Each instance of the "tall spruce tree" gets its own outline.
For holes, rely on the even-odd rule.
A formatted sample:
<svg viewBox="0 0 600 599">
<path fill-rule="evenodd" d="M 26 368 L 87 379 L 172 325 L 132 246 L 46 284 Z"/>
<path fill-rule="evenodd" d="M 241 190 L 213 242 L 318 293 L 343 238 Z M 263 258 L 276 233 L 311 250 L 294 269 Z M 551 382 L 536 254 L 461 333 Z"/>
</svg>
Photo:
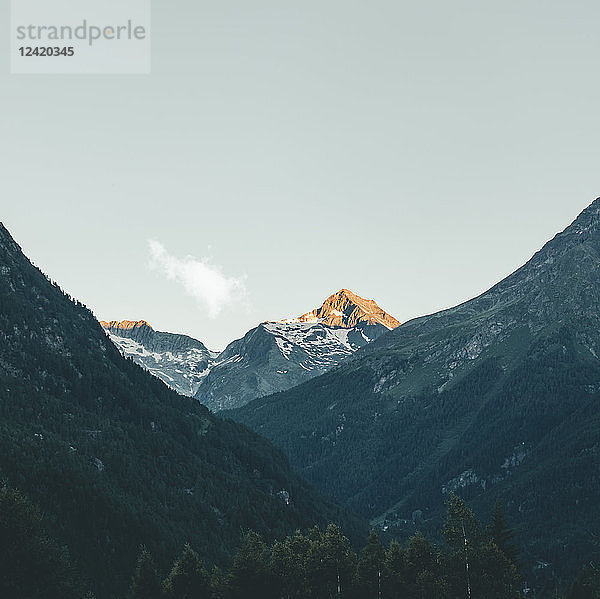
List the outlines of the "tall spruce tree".
<svg viewBox="0 0 600 599">
<path fill-rule="evenodd" d="M 468 599 L 479 597 L 490 599 L 508 599 L 521 597 L 522 581 L 516 566 L 501 550 L 486 532 L 482 530 L 474 514 L 457 495 L 451 494 L 448 504 L 447 519 L 442 532 L 450 550 L 445 562 L 450 584 L 456 596 Z"/>
<path fill-rule="evenodd" d="M 269 599 L 275 596 L 272 580 L 271 571 L 269 565 L 270 557 L 268 548 L 257 533 L 250 531 L 244 535 L 241 546 L 234 557 L 230 572 L 229 589 L 231 599 L 246 599 L 250 597 L 260 597 L 264 599 Z"/>
<path fill-rule="evenodd" d="M 174 564 L 164 584 L 164 590 L 165 594 L 168 599 L 210 599 L 210 580 L 208 572 L 202 563 L 197 553 L 193 550 L 189 544 L 186 544 L 181 555 Z"/>
<path fill-rule="evenodd" d="M 406 597 L 418 599 L 445 599 L 449 597 L 448 592 L 449 586 L 443 566 L 442 557 L 438 549 L 427 540 L 422 534 L 418 533 L 409 540 L 405 556 Z"/>
<path fill-rule="evenodd" d="M 217 566 L 214 566 L 211 572 L 210 576 L 211 598 L 214 599 L 226 599 L 228 596 L 229 589 L 227 573 Z"/>
<path fill-rule="evenodd" d="M 306 559 L 312 543 L 298 530 L 294 535 L 286 538 L 284 542 L 276 542 L 272 549 L 270 566 L 275 587 L 280 597 L 287 599 L 306 596 L 308 592 L 306 585 Z"/>
<path fill-rule="evenodd" d="M 383 596 L 387 599 L 402 599 L 407 596 L 406 567 L 406 551 L 402 548 L 398 542 L 394 540 L 390 544 L 389 548 L 386 552 L 383 586 Z"/>
<path fill-rule="evenodd" d="M 378 598 L 382 596 L 382 581 L 387 578 L 386 565 L 386 553 L 375 531 L 371 530 L 367 544 L 361 552 L 358 559 L 357 570 L 357 588 L 360 596 L 367 597 Z"/>
<path fill-rule="evenodd" d="M 162 592 L 158 568 L 147 548 L 142 546 L 131 585 L 130 595 L 130 599 L 162 599 L 164 596 Z"/>
<path fill-rule="evenodd" d="M 461 596 L 471 599 L 472 592 L 475 555 L 482 541 L 482 533 L 480 525 L 473 513 L 466 505 L 463 500 L 452 492 L 447 504 L 447 515 L 443 530 L 443 536 L 451 551 L 447 561 L 449 578 L 456 593 Z"/>
<path fill-rule="evenodd" d="M 351 597 L 354 589 L 354 578 L 356 567 L 356 554 L 351 550 L 349 540 L 344 536 L 336 525 L 330 524 L 324 533 L 314 529 L 310 530 L 309 537 L 312 543 L 307 559 L 307 578 L 311 594 L 316 599 L 326 599 Z"/>
</svg>

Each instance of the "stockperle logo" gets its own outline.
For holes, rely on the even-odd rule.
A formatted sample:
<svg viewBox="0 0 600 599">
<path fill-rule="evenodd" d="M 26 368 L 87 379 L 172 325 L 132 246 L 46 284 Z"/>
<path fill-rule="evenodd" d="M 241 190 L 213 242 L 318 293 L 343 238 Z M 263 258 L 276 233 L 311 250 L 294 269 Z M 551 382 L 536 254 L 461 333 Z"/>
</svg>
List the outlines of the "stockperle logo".
<svg viewBox="0 0 600 599">
<path fill-rule="evenodd" d="M 11 0 L 11 72 L 15 74 L 146 74 L 151 72 L 151 8 L 149 0 Z"/>
</svg>

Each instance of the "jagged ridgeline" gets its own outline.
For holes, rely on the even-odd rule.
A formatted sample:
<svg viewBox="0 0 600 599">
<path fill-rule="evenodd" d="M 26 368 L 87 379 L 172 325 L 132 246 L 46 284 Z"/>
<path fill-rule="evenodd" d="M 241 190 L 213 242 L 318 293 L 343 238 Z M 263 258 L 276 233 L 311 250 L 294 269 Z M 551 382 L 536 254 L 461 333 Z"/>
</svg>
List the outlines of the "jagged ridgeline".
<svg viewBox="0 0 600 599">
<path fill-rule="evenodd" d="M 217 352 L 211 352 L 202 342 L 185 335 L 156 331 L 145 321 L 126 321 L 100 321 L 100 325 L 104 328 L 113 342 L 126 357 L 130 357 L 138 364 L 182 395 L 193 396 L 204 378 L 209 372 L 212 364 L 217 356 Z"/>
<path fill-rule="evenodd" d="M 320 488 L 367 517 L 384 530 L 401 534 L 437 529 L 449 493 L 455 491 L 471 501 L 477 513 L 488 513 L 499 496 L 519 531 L 525 559 L 533 569 L 564 572 L 590 558 L 599 558 L 600 512 L 600 204 L 600 198 L 517 271 L 480 296 L 454 308 L 411 321 L 387 333 L 358 352 L 355 359 L 333 371 L 286 392 L 253 401 L 231 414 L 283 447 L 297 470 Z"/>
<path fill-rule="evenodd" d="M 219 420 L 195 400 L 177 394 L 131 361 L 122 357 L 88 309 L 67 296 L 28 261 L 2 224 L 0 228 L 0 480 L 26 493 L 44 514 L 43 523 L 52 535 L 67 546 L 74 561 L 92 581 L 99 599 L 121 595 L 128 585 L 140 544 L 145 544 L 164 565 L 189 541 L 207 563 L 227 563 L 244 530 L 253 529 L 271 539 L 317 523 L 338 522 L 347 533 L 361 538 L 365 531 L 360 521 L 326 499 L 293 474 L 283 454 L 253 432 L 236 423 Z"/>
<path fill-rule="evenodd" d="M 234 341 L 218 356 L 198 388 L 195 397 L 214 411 L 240 407 L 253 399 L 286 390 L 327 371 L 343 362 L 361 348 L 400 323 L 377 305 L 374 301 L 362 298 L 346 289 L 342 289 L 325 300 L 321 307 L 299 317 L 262 323 L 249 331 L 243 338 Z"/>
<path fill-rule="evenodd" d="M 129 357 L 181 394 L 194 396 L 214 412 L 239 407 L 254 399 L 287 389 L 327 371 L 343 362 L 364 346 L 400 323 L 377 305 L 375 301 L 362 298 L 345 288 L 325 299 L 321 307 L 296 318 L 263 322 L 246 333 L 242 338 L 234 340 L 220 353 L 210 351 L 199 341 L 184 335 L 155 331 L 145 320 L 100 322 L 112 340 L 125 356 Z"/>
</svg>

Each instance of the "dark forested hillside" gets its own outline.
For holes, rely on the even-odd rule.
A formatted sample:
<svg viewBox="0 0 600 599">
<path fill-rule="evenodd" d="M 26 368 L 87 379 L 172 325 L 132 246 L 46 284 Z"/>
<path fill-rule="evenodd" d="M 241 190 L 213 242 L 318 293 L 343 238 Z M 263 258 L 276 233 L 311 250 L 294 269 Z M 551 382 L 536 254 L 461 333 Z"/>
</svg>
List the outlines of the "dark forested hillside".
<svg viewBox="0 0 600 599">
<path fill-rule="evenodd" d="M 462 599 L 467 597 L 490 599 L 524 599 L 523 581 L 514 558 L 514 546 L 504 541 L 512 532 L 504 521 L 499 525 L 483 528 L 473 513 L 459 498 L 453 495 L 448 502 L 448 511 L 443 530 L 444 542 L 439 545 L 430 542 L 421 534 L 414 535 L 404 547 L 393 540 L 386 549 L 373 530 L 369 536 L 368 542 L 358 554 L 353 551 L 348 540 L 335 525 L 329 525 L 324 532 L 315 526 L 305 535 L 301 531 L 269 546 L 255 533 L 250 532 L 245 536 L 227 572 L 213 572 L 211 577 L 192 547 L 186 546 L 165 578 L 161 588 L 161 575 L 147 550 L 141 553 L 132 586 L 132 599 L 384 599 Z M 585 582 L 590 590 L 597 589 L 597 577 L 592 571 Z M 494 511 L 494 522 L 504 519 L 500 508 Z M 595 597 L 587 594 L 577 598 Z"/>
<path fill-rule="evenodd" d="M 127 587 L 140 544 L 145 544 L 161 564 L 167 562 L 189 540 L 208 564 L 228 561 L 244 529 L 254 529 L 270 539 L 318 523 L 338 522 L 352 535 L 363 531 L 361 522 L 318 494 L 291 471 L 283 454 L 247 428 L 217 419 L 196 401 L 178 395 L 132 362 L 123 358 L 86 307 L 72 300 L 29 263 L 4 227 L 0 224 L 0 480 L 26 493 L 41 509 L 44 525 L 56 540 L 66 545 L 73 561 L 91 580 L 99 599 L 120 594 Z"/>
<path fill-rule="evenodd" d="M 354 360 L 327 374 L 279 395 L 256 400 L 229 415 L 253 427 L 284 449 L 299 472 L 322 489 L 368 517 L 381 529 L 401 535 L 438 528 L 448 494 L 454 491 L 469 499 L 478 511 L 486 512 L 500 497 L 517 528 L 530 572 L 570 572 L 586 559 L 599 557 L 600 511 L 600 200 L 596 200 L 575 222 L 543 247 L 526 265 L 482 295 L 455 308 L 406 323 L 360 351 Z"/>
</svg>

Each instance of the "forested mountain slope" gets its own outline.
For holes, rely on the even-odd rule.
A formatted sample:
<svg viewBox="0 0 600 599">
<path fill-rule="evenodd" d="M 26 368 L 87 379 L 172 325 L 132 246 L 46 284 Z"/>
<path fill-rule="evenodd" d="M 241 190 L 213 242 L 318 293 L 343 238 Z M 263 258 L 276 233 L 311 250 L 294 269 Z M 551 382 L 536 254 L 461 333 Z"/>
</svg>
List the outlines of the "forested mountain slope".
<svg viewBox="0 0 600 599">
<path fill-rule="evenodd" d="M 244 529 L 253 529 L 271 538 L 319 523 L 338 521 L 348 532 L 364 532 L 361 522 L 321 496 L 294 474 L 280 451 L 245 427 L 218 419 L 194 399 L 182 397 L 120 354 L 89 310 L 67 296 L 27 260 L 4 226 L 0 224 L 0 480 L 26 493 L 43 510 L 44 524 L 54 537 L 67 545 L 75 562 L 91 578 L 99 599 L 120 595 L 128 585 L 140 544 L 144 543 L 162 563 L 167 563 L 189 540 L 208 564 L 228 561 Z"/>
<path fill-rule="evenodd" d="M 575 222 L 549 242 L 521 268 L 482 295 L 455 308 L 411 321 L 384 335 L 357 353 L 353 360 L 332 371 L 284 393 L 257 400 L 229 414 L 253 427 L 283 448 L 298 471 L 322 489 L 368 517 L 381 528 L 401 534 L 436 527 L 450 491 L 458 492 L 484 514 L 499 496 L 519 530 L 527 561 L 533 567 L 564 569 L 597 554 L 600 529 L 600 211 L 600 198 L 581 213 Z"/>
</svg>

